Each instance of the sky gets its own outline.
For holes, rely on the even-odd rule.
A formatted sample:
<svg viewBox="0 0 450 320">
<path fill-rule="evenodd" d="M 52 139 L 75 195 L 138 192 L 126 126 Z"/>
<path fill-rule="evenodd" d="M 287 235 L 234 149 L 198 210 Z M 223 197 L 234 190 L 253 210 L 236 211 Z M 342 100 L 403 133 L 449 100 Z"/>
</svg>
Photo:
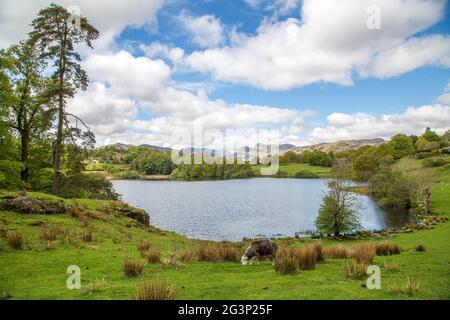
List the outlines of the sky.
<svg viewBox="0 0 450 320">
<path fill-rule="evenodd" d="M 113 143 L 148 144 L 173 147 L 173 133 L 182 128 L 193 133 L 198 126 L 204 130 L 227 132 L 237 140 L 244 138 L 247 129 L 277 130 L 281 143 L 303 145 L 341 140 L 371 138 L 388 138 L 398 133 L 421 134 L 427 126 L 441 133 L 450 129 L 450 8 L 446 0 L 142 0 L 53 0 L 71 11 L 75 6 L 101 33 L 92 50 L 81 46 L 82 66 L 87 72 L 91 82 L 87 91 L 77 93 L 67 107 L 87 122 L 96 135 L 98 146 Z M 46 0 L 0 0 L 0 48 L 5 48 L 25 38 L 30 29 L 29 25 L 39 10 L 53 2 Z"/>
</svg>

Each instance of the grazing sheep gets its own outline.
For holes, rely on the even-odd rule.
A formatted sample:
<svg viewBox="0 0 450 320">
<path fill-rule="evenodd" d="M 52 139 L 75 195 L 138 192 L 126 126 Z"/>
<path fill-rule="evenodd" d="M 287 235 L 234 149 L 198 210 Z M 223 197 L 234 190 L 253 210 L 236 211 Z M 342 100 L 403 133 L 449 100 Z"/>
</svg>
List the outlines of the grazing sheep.
<svg viewBox="0 0 450 320">
<path fill-rule="evenodd" d="M 275 262 L 277 250 L 277 244 L 270 240 L 264 239 L 266 240 L 259 240 L 252 242 L 244 254 L 241 258 L 242 265 L 252 264 L 253 259 L 257 259 L 260 257 L 264 257 L 271 256 L 274 264 Z"/>
</svg>

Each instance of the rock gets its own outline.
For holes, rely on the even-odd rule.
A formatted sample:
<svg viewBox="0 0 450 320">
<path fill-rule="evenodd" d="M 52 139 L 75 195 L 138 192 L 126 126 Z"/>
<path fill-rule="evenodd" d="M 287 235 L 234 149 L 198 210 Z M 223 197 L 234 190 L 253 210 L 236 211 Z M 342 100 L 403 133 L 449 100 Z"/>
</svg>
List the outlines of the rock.
<svg viewBox="0 0 450 320">
<path fill-rule="evenodd" d="M 65 206 L 63 201 L 57 201 L 39 198 L 32 198 L 21 196 L 11 199 L 3 199 L 0 203 L 0 210 L 7 210 L 17 212 L 23 214 L 61 214 L 67 212 L 67 207 Z"/>
</svg>

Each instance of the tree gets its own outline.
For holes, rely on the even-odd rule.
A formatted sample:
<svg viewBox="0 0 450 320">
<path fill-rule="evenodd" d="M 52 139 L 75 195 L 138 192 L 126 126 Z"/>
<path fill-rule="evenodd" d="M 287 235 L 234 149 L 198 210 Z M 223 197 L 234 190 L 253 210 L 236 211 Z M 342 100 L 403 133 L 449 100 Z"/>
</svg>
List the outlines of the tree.
<svg viewBox="0 0 450 320">
<path fill-rule="evenodd" d="M 29 167 L 31 135 L 37 136 L 46 131 L 50 128 L 53 115 L 52 98 L 48 89 L 51 85 L 50 82 L 42 78 L 41 74 L 45 68 L 45 64 L 40 58 L 35 47 L 29 42 L 22 41 L 17 45 L 10 47 L 7 54 L 12 64 L 9 74 L 11 79 L 13 92 L 10 103 L 11 112 L 10 117 L 9 126 L 13 129 L 17 131 L 20 137 L 20 160 L 22 163 L 21 178 L 24 182 L 28 182 L 29 178 Z"/>
<path fill-rule="evenodd" d="M 64 130 L 68 125 L 66 109 L 67 99 L 74 96 L 76 89 L 86 90 L 88 85 L 88 78 L 86 72 L 81 68 L 80 63 L 81 59 L 79 55 L 75 50 L 75 44 L 85 44 L 92 49 L 92 42 L 99 37 L 99 32 L 83 17 L 78 17 L 79 25 L 74 25 L 71 14 L 64 8 L 58 5 L 52 4 L 47 8 L 40 11 L 37 18 L 32 23 L 33 30 L 31 34 L 32 40 L 41 48 L 42 52 L 41 57 L 53 61 L 56 70 L 52 76 L 58 84 L 56 91 L 58 99 L 56 138 L 53 149 L 53 171 L 54 169 L 53 193 L 58 195 L 61 181 L 61 162 L 63 151 L 63 145 L 65 140 L 69 134 Z"/>
<path fill-rule="evenodd" d="M 317 228 L 321 233 L 332 234 L 339 236 L 340 234 L 360 229 L 361 225 L 359 221 L 359 216 L 358 212 L 361 206 L 357 196 L 351 189 L 351 165 L 345 161 L 339 161 L 333 168 L 331 177 L 327 183 L 328 189 L 324 196 L 323 201 L 320 207 L 318 216 L 315 223 Z"/>
<path fill-rule="evenodd" d="M 394 159 L 399 159 L 412 154 L 414 151 L 414 147 L 413 142 L 411 138 L 403 134 L 399 134 L 392 137 L 390 142 L 388 144 L 391 146 L 392 150 L 392 155 Z"/>
</svg>

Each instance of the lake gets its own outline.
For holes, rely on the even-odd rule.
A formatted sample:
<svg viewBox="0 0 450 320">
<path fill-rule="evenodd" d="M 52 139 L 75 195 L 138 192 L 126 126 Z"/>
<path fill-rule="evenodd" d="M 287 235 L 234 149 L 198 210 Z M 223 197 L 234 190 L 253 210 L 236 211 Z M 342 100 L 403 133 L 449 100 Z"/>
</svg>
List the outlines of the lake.
<svg viewBox="0 0 450 320">
<path fill-rule="evenodd" d="M 135 181 L 121 180 L 113 181 L 113 185 L 124 201 L 134 206 L 144 209 L 150 213 L 151 224 L 162 229 L 176 232 L 195 239 L 239 241 L 244 237 L 253 238 L 258 236 L 273 237 L 294 237 L 296 232 L 315 229 L 314 224 L 326 185 L 326 179 L 284 179 L 258 178 L 256 179 L 216 181 L 181 182 L 173 181 Z M 395 226 L 401 226 L 407 221 L 407 215 L 389 214 L 381 209 L 371 197 L 359 195 L 363 207 L 360 211 L 360 220 L 365 230 L 377 230 Z"/>
</svg>

